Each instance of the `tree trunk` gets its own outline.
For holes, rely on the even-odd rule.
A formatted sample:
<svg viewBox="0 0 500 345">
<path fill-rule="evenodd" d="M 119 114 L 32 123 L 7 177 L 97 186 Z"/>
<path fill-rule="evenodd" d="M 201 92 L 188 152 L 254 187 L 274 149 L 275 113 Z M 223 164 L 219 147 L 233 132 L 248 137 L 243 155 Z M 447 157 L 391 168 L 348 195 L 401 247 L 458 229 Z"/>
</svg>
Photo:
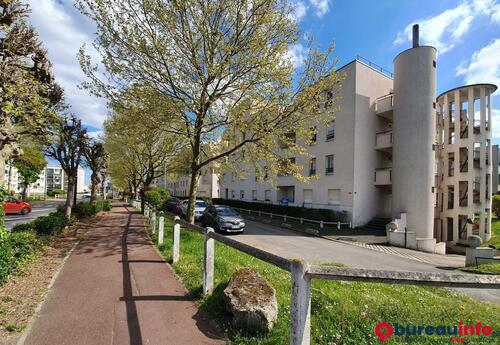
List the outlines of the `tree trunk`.
<svg viewBox="0 0 500 345">
<path fill-rule="evenodd" d="M 8 177 L 7 186 L 7 192 L 10 196 L 11 183 L 12 177 L 12 160 L 10 160 L 9 163 Z M 2 171 L 4 171 L 3 169 Z"/>
<path fill-rule="evenodd" d="M 90 200 L 91 202 L 95 202 L 97 199 L 97 190 L 99 182 L 98 178 L 96 174 L 92 173 L 91 176 L 91 196 Z"/>
<path fill-rule="evenodd" d="M 139 192 L 141 205 L 141 213 L 144 214 L 145 206 L 145 188 L 141 188 Z"/>
<path fill-rule="evenodd" d="M 5 184 L 5 155 L 2 153 L 0 153 L 0 187 L 4 186 Z"/>
<path fill-rule="evenodd" d="M 27 193 L 28 185 L 27 183 L 23 183 L 22 198 L 23 201 L 26 201 L 27 197 Z"/>
<path fill-rule="evenodd" d="M 195 207 L 195 203 L 197 192 L 198 192 L 200 175 L 200 169 L 192 169 L 191 176 L 190 185 L 189 196 L 189 200 L 187 212 L 187 220 L 188 222 L 193 224 L 195 219 L 194 217 Z"/>
<path fill-rule="evenodd" d="M 68 219 L 72 216 L 71 215 L 75 192 L 75 181 L 74 176 L 68 176 L 68 185 L 66 203 L 66 209 L 65 213 Z"/>
</svg>

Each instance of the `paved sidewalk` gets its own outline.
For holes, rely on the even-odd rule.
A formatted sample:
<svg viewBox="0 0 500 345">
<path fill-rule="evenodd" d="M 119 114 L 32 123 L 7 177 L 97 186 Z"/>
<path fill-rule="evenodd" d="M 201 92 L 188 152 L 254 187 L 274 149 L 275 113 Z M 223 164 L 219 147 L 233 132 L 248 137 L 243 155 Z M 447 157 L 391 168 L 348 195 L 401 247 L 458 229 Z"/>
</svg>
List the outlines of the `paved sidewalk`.
<svg viewBox="0 0 500 345">
<path fill-rule="evenodd" d="M 185 290 L 172 271 L 152 247 L 145 232 L 142 216 L 130 208 L 114 206 L 112 214 L 100 218 L 94 228 L 88 232 L 68 259 L 48 295 L 39 314 L 27 334 L 25 344 L 47 345 L 62 344 L 81 345 L 102 344 L 176 344 L 224 344 L 215 328 L 197 309 L 192 299 L 187 296 Z"/>
</svg>

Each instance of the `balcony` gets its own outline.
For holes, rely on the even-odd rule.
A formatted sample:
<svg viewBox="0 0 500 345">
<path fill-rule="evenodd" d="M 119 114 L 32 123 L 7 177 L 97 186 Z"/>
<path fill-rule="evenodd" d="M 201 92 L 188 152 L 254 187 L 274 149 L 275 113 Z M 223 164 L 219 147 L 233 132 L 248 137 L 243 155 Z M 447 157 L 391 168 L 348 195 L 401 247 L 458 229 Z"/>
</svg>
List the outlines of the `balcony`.
<svg viewBox="0 0 500 345">
<path fill-rule="evenodd" d="M 377 115 L 383 117 L 392 121 L 393 115 L 393 108 L 394 104 L 393 99 L 393 94 L 389 94 L 387 95 L 386 95 L 376 99 L 375 104 L 375 111 Z"/>
<path fill-rule="evenodd" d="M 375 169 L 375 180 L 374 184 L 378 186 L 383 186 L 392 185 L 392 167 L 388 167 L 390 168 L 379 168 Z"/>
<path fill-rule="evenodd" d="M 376 138 L 375 149 L 383 151 L 390 152 L 392 151 L 393 141 L 393 133 L 391 129 L 390 131 L 388 131 L 380 132 L 376 134 Z"/>
</svg>

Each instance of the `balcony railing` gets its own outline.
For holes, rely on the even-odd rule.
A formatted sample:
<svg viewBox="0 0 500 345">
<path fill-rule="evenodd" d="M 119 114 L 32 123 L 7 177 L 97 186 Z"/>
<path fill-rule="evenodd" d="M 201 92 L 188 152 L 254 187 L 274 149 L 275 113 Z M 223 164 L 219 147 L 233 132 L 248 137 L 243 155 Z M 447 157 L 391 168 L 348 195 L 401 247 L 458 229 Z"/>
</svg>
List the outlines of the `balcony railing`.
<svg viewBox="0 0 500 345">
<path fill-rule="evenodd" d="M 376 141 L 375 148 L 378 149 L 385 149 L 392 148 L 393 142 L 393 133 L 391 129 L 390 131 L 386 131 L 377 133 L 376 136 Z"/>
<path fill-rule="evenodd" d="M 375 169 L 375 182 L 374 180 L 375 185 L 392 185 L 392 167 L 388 167 L 390 168 L 379 168 Z"/>
<path fill-rule="evenodd" d="M 387 118 L 392 119 L 392 113 L 394 104 L 393 99 L 393 94 L 389 94 L 387 95 L 386 95 L 376 99 L 375 104 L 375 110 L 377 115 L 380 115 Z"/>
</svg>

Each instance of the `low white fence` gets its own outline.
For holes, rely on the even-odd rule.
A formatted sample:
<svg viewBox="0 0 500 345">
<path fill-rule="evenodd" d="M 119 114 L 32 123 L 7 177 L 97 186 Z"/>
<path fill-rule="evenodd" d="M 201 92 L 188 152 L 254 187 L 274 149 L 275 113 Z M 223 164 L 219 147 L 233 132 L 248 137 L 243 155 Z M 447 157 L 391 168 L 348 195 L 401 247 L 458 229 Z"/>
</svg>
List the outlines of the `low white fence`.
<svg viewBox="0 0 500 345">
<path fill-rule="evenodd" d="M 289 219 L 296 220 L 300 222 L 300 224 L 306 223 L 310 223 L 319 224 L 320 229 L 322 229 L 326 226 L 330 225 L 335 226 L 340 230 L 342 225 L 348 225 L 352 229 L 352 222 L 328 222 L 320 220 L 320 221 L 316 220 L 308 219 L 300 217 L 295 217 L 287 215 L 278 214 L 266 212 L 247 209 L 232 207 L 237 210 L 241 213 L 255 214 L 259 216 L 266 215 L 273 219 L 273 217 L 282 218 L 285 223 Z"/>
<path fill-rule="evenodd" d="M 411 272 L 375 270 L 352 268 L 344 268 L 311 264 L 301 259 L 293 259 L 285 258 L 235 240 L 217 233 L 211 228 L 205 228 L 183 221 L 177 216 L 173 216 L 173 235 L 172 258 L 174 263 L 180 261 L 180 236 L 181 226 L 204 235 L 203 293 L 207 295 L 212 293 L 214 285 L 215 240 L 254 257 L 274 265 L 291 273 L 291 295 L 290 318 L 291 322 L 290 345 L 310 345 L 311 315 L 311 279 L 321 279 L 351 281 L 434 286 L 447 287 L 462 287 L 496 289 L 500 288 L 500 276 L 457 273 Z M 144 215 L 156 234 L 156 216 L 158 212 L 146 204 Z M 163 243 L 164 231 L 164 214 L 159 212 L 158 243 Z M 130 204 L 136 208 L 140 208 L 140 203 L 132 200 Z"/>
</svg>

